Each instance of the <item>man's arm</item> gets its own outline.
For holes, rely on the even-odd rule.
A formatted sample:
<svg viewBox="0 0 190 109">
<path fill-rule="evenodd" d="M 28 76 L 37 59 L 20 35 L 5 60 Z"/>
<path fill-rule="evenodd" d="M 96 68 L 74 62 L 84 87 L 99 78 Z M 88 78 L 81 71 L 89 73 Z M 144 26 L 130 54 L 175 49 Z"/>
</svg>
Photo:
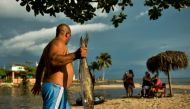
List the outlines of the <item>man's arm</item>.
<svg viewBox="0 0 190 109">
<path fill-rule="evenodd" d="M 50 54 L 53 55 L 49 57 L 51 57 L 51 64 L 54 66 L 61 66 L 65 65 L 69 63 L 71 63 L 75 60 L 81 58 L 86 57 L 87 53 L 87 48 L 80 48 L 76 51 L 72 53 L 68 53 L 67 55 L 67 49 L 66 47 L 64 52 L 66 53 L 60 53 L 60 50 L 56 50 Z"/>
<path fill-rule="evenodd" d="M 51 63 L 53 66 L 62 66 L 72 62 L 77 59 L 77 57 L 75 53 L 72 53 L 64 55 L 59 54 L 55 54 L 52 56 Z"/>
<path fill-rule="evenodd" d="M 36 82 L 35 83 L 37 84 L 41 84 L 42 77 L 45 64 L 43 57 L 44 56 L 41 56 L 39 64 L 37 67 L 36 74 Z"/>
<path fill-rule="evenodd" d="M 32 89 L 33 90 L 31 90 L 34 95 L 38 95 L 41 90 L 41 82 L 44 68 L 45 64 L 43 57 L 43 54 L 40 59 L 39 65 L 37 66 L 36 75 L 36 80 L 34 85 Z"/>
</svg>

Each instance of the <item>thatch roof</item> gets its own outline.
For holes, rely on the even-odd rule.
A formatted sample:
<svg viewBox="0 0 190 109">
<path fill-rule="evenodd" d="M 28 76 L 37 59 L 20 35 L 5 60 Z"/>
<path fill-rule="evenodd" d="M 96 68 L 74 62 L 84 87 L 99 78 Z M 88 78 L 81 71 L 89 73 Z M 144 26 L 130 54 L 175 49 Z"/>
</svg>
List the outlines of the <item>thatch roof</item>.
<svg viewBox="0 0 190 109">
<path fill-rule="evenodd" d="M 167 51 L 165 52 L 159 53 L 159 54 L 148 59 L 147 63 L 147 67 L 149 71 L 153 72 L 152 73 L 160 71 L 162 71 L 166 73 L 167 73 L 171 70 L 174 70 L 182 68 L 186 68 L 188 65 L 188 57 L 186 53 L 179 51 Z"/>
</svg>

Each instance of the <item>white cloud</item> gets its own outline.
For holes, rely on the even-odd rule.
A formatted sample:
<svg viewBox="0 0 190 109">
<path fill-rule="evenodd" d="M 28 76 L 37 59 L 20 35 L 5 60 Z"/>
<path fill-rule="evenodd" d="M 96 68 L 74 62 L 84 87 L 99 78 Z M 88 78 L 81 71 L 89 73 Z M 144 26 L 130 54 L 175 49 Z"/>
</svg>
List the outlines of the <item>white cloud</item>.
<svg viewBox="0 0 190 109">
<path fill-rule="evenodd" d="M 19 54 L 23 52 L 24 51 L 33 50 L 35 50 L 30 53 L 37 54 L 35 53 L 39 51 L 38 50 L 33 48 L 37 48 L 35 47 L 39 46 L 45 41 L 50 40 L 53 36 L 54 30 L 55 32 L 55 27 L 48 29 L 42 29 L 38 31 L 34 31 L 30 32 L 15 36 L 13 38 L 5 40 L 4 39 L 1 43 L 0 51 L 5 51 L 0 54 L 5 56 L 8 55 L 21 55 Z"/>
<path fill-rule="evenodd" d="M 34 54 L 34 55 L 38 55 L 42 53 L 43 48 L 48 44 L 46 43 L 40 43 L 42 44 L 33 45 L 29 47 L 28 47 L 26 51 L 27 51 Z"/>
<path fill-rule="evenodd" d="M 37 55 L 41 54 L 42 50 L 46 45 L 55 35 L 56 26 L 51 28 L 44 28 L 40 30 L 36 31 L 32 31 L 19 35 L 15 36 L 12 38 L 4 40 L 0 40 L 0 56 L 13 55 L 22 55 L 20 54 L 24 51 L 27 51 L 31 53 L 32 54 Z M 96 24 L 92 24 L 80 25 L 72 25 L 70 26 L 72 31 L 72 35 L 83 33 L 88 31 L 89 32 L 105 31 L 106 30 L 114 28 L 111 26 L 100 23 Z M 71 51 L 77 50 L 75 49 L 77 48 L 73 45 L 68 45 L 70 50 Z"/>
<path fill-rule="evenodd" d="M 137 19 L 138 19 L 148 14 L 148 10 L 143 12 L 142 12 L 138 15 L 134 18 Z"/>
<path fill-rule="evenodd" d="M 79 33 L 80 33 L 83 32 L 81 33 L 88 32 L 101 31 L 110 30 L 108 29 L 113 29 L 114 27 L 110 25 L 108 25 L 101 23 L 95 23 L 93 24 L 78 25 L 75 25 L 71 26 L 72 33 L 73 35 Z"/>
</svg>

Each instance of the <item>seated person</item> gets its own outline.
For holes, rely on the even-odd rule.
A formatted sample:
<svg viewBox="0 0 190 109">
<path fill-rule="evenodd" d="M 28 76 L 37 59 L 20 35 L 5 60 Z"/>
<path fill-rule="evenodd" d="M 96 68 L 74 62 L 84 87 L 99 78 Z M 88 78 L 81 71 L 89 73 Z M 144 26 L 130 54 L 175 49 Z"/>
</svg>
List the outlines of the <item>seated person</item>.
<svg viewBox="0 0 190 109">
<path fill-rule="evenodd" d="M 143 97 L 148 96 L 152 85 L 150 73 L 149 72 L 145 72 L 145 76 L 143 78 L 142 89 L 141 94 Z"/>
<path fill-rule="evenodd" d="M 161 82 L 161 80 L 157 74 L 156 74 L 153 80 L 153 84 L 154 82 L 152 89 L 153 92 L 159 92 L 157 91 L 163 88 L 162 80 Z"/>
</svg>

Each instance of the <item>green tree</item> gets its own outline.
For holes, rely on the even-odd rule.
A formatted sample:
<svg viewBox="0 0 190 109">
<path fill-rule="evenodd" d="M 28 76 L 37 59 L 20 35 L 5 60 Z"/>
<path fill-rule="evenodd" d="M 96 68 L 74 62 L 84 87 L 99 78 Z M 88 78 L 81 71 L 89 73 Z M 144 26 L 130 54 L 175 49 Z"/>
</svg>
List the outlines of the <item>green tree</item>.
<svg viewBox="0 0 190 109">
<path fill-rule="evenodd" d="M 25 65 L 24 65 L 27 72 L 27 75 L 25 76 L 34 76 L 35 74 L 36 69 L 37 67 L 36 66 L 32 66 L 33 62 L 31 61 L 25 61 Z"/>
<path fill-rule="evenodd" d="M 98 63 L 95 61 L 91 62 L 91 64 L 89 65 L 89 69 L 92 75 L 92 77 L 93 89 L 94 89 L 95 82 L 96 78 L 95 74 L 95 70 L 96 70 L 100 69 L 98 67 Z M 92 74 L 92 72 L 93 72 L 93 73 Z"/>
<path fill-rule="evenodd" d="M 89 68 L 92 73 L 93 79 L 95 79 L 95 70 L 99 70 L 99 67 L 97 62 L 95 61 L 91 62 L 91 64 L 89 66 Z"/>
<path fill-rule="evenodd" d="M 112 62 L 111 55 L 110 55 L 107 53 L 101 53 L 100 56 L 98 56 L 96 57 L 98 65 L 98 69 L 102 71 L 103 74 L 102 79 L 103 81 L 105 77 L 104 78 L 105 74 L 105 70 L 104 72 L 105 69 L 110 67 L 111 64 L 112 66 Z"/>
<path fill-rule="evenodd" d="M 95 61 L 91 62 L 91 64 L 89 65 L 89 69 L 92 70 L 93 73 L 93 75 L 95 70 L 99 70 L 98 63 Z"/>
<path fill-rule="evenodd" d="M 1 77 L 6 76 L 6 72 L 8 71 L 4 70 L 6 69 L 0 68 L 0 76 L 3 76 Z"/>
<path fill-rule="evenodd" d="M 40 14 L 44 17 L 44 14 L 48 14 L 51 16 L 56 16 L 57 13 L 64 13 L 64 14 L 75 22 L 83 24 L 84 22 L 93 19 L 95 15 L 96 16 L 95 12 L 97 9 L 101 9 L 103 14 L 104 13 L 110 13 L 112 9 L 113 12 L 115 8 L 118 7 L 120 8 L 120 12 L 118 12 L 115 16 L 114 14 L 112 20 L 111 18 L 112 24 L 116 27 L 118 27 L 119 23 L 121 23 L 126 19 L 127 15 L 124 10 L 128 9 L 125 7 L 130 7 L 134 6 L 132 0 L 15 0 L 20 3 L 20 5 L 26 8 L 27 12 L 29 12 L 33 10 L 35 16 Z M 163 10 L 170 8 L 168 7 L 173 7 L 173 8 L 178 10 L 179 11 L 182 9 L 190 6 L 190 0 L 144 0 L 144 5 L 148 7 L 149 7 L 149 11 L 148 15 L 151 20 L 155 20 L 159 18 L 162 14 Z M 93 3 L 95 3 L 98 5 L 93 5 Z"/>
<path fill-rule="evenodd" d="M 21 65 L 24 66 L 25 71 L 23 71 L 19 72 L 19 76 L 23 79 L 24 78 L 31 78 L 35 76 L 36 66 L 32 66 L 33 62 L 31 61 L 25 61 L 25 64 Z"/>
<path fill-rule="evenodd" d="M 35 67 L 27 66 L 27 70 L 26 68 L 27 72 L 27 76 L 31 76 L 31 77 L 35 76 L 36 68 L 38 67 Z"/>
</svg>

